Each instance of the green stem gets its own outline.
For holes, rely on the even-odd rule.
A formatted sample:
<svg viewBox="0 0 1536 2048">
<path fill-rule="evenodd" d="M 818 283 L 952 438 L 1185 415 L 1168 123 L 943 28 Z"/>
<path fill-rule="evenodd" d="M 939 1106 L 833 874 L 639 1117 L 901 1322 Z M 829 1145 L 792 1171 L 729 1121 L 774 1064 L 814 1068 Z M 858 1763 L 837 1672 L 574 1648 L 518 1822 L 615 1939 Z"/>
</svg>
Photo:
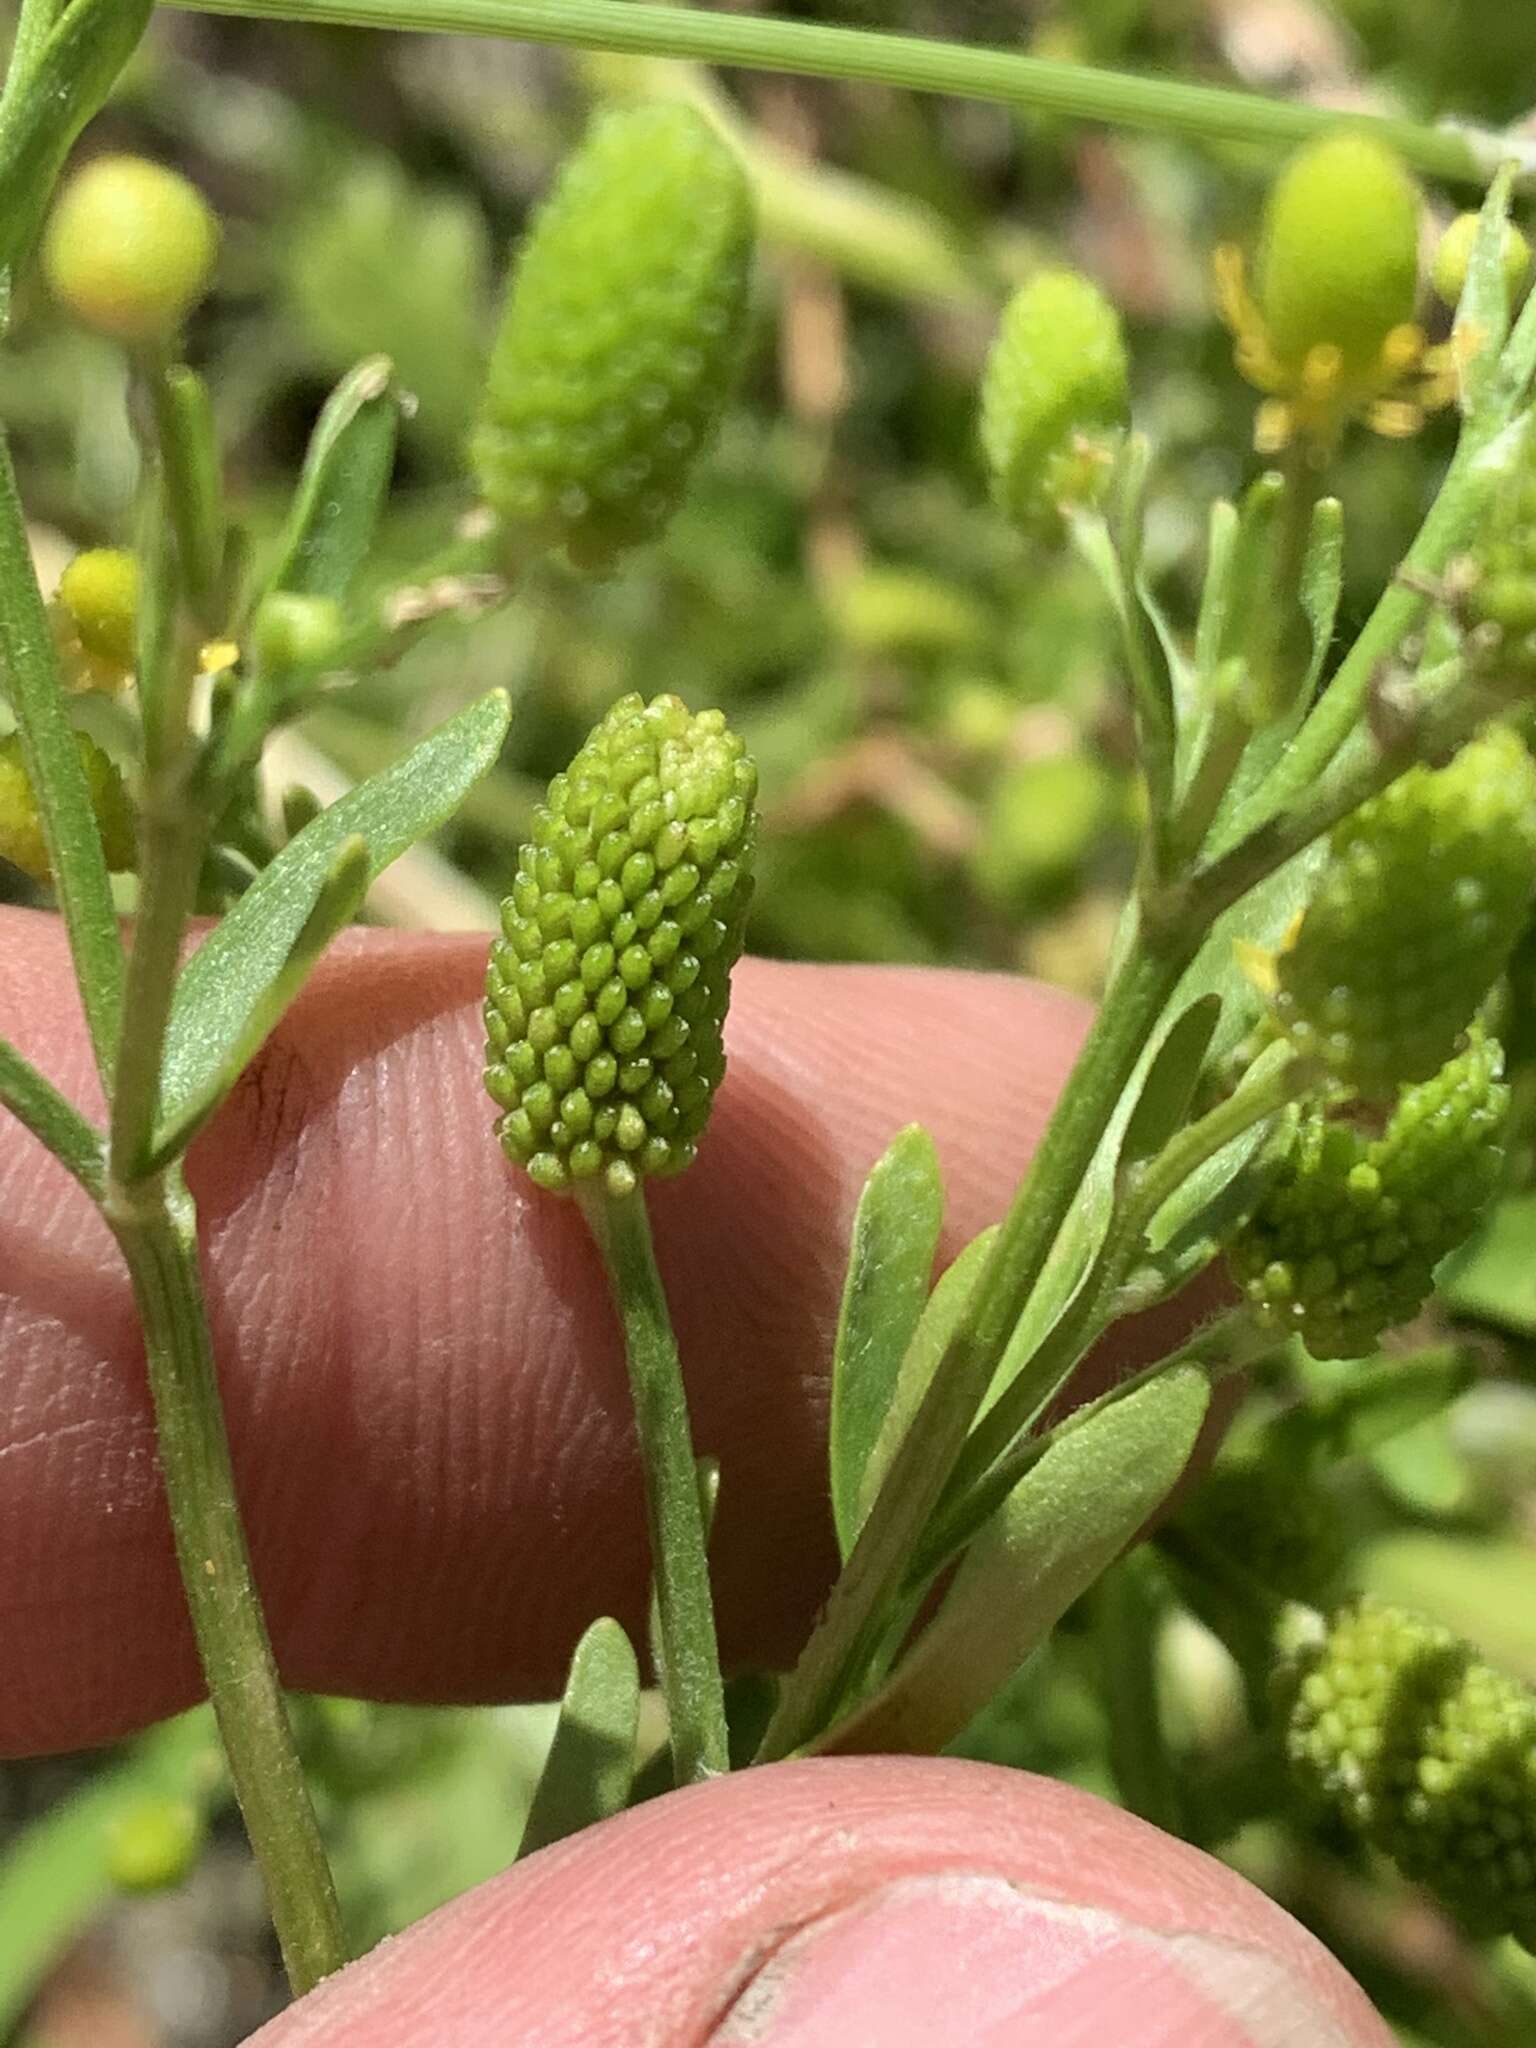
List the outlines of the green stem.
<svg viewBox="0 0 1536 2048">
<path fill-rule="evenodd" d="M 1107 1116 L 1123 1092 L 1190 956 L 1188 936 L 1157 945 L 1134 939 L 1125 954 L 973 1292 L 965 1317 L 946 1348 L 801 1659 L 786 1684 L 757 1760 L 786 1756 L 814 1737 L 842 1707 L 882 1637 L 888 1603 L 896 1595 L 1017 1322 L 1037 1282 L 1102 1139 Z"/>
<path fill-rule="evenodd" d="M 1230 1376 L 1281 1348 L 1272 1332 L 1261 1329 L 1246 1306 L 1215 1317 L 1181 1348 L 1122 1380 L 1098 1397 L 1073 1409 L 1050 1427 L 1015 1441 L 1005 1458 L 988 1473 L 984 1481 L 933 1525 L 913 1555 L 903 1593 L 910 1599 L 920 1599 L 925 1590 L 959 1555 L 979 1527 L 1003 1502 L 1056 1442 L 1113 1403 L 1126 1398 L 1177 1365 L 1198 1362 L 1214 1381 Z"/>
<path fill-rule="evenodd" d="M 230 1774 L 262 1874 L 289 1981 L 298 1996 L 347 1961 L 338 1905 L 290 1728 L 242 1529 L 199 1273 L 194 1204 L 175 1171 L 129 1190 L 110 1187 L 105 1210 L 129 1269 L 143 1331 L 159 1452 L 180 1570 L 208 1689 L 229 1761 Z"/>
<path fill-rule="evenodd" d="M 1465 544 L 1486 511 L 1492 486 L 1483 461 L 1496 434 L 1468 425 L 1440 489 L 1402 564 L 1307 720 L 1265 780 L 1231 820 L 1216 851 L 1220 853 L 1306 799 L 1365 717 L 1373 688 L 1429 607 L 1428 591 Z"/>
<path fill-rule="evenodd" d="M 626 0 L 172 0 L 195 11 L 370 28 L 506 36 L 532 42 L 690 59 L 755 70 L 861 80 L 1024 107 L 1061 116 L 1217 141 L 1247 141 L 1288 147 L 1337 123 L 1333 110 L 1228 89 L 1125 74 L 998 49 L 706 9 L 690 10 Z M 1522 154 L 1499 137 L 1480 144 L 1466 132 L 1378 116 L 1356 116 L 1421 171 L 1457 182 L 1486 184 L 1503 154 Z"/>
<path fill-rule="evenodd" d="M 1004 1500 L 1019 1476 L 1013 1452 L 1064 1389 L 1088 1348 L 1108 1325 L 1114 1293 L 1163 1205 L 1197 1172 L 1248 1131 L 1292 1102 L 1316 1079 L 1312 1063 L 1277 1044 L 1257 1062 L 1236 1091 L 1174 1137 L 1156 1157 L 1132 1173 L 1096 1259 L 1065 1314 L 972 1431 L 955 1466 L 930 1539 L 923 1544 L 923 1558 L 952 1555 Z"/>
<path fill-rule="evenodd" d="M 147 791 L 139 820 L 141 888 L 128 969 L 122 1040 L 118 1050 L 111 1113 L 111 1155 L 115 1177 L 128 1184 L 144 1172 L 157 1119 L 162 1055 L 174 995 L 180 951 L 193 907 L 203 846 L 204 816 L 170 778 L 161 778 Z"/>
<path fill-rule="evenodd" d="M 1467 679 L 1458 657 L 1434 673 L 1417 677 L 1402 732 L 1386 745 L 1364 720 L 1347 736 L 1330 765 L 1310 787 L 1297 791 L 1285 809 L 1267 819 L 1217 858 L 1198 868 L 1173 893 L 1183 903 L 1180 913 L 1208 924 L 1416 763 L 1442 763 L 1489 718 L 1508 705 Z"/>
<path fill-rule="evenodd" d="M 103 1191 L 104 1146 L 102 1136 L 9 1042 L 0 1038 L 0 1102 L 60 1160 L 93 1198 L 99 1201 Z"/>
<path fill-rule="evenodd" d="M 582 1189 L 581 1207 L 605 1264 L 623 1332 L 643 1469 L 663 1668 L 660 1676 L 667 1705 L 675 1782 L 682 1786 L 729 1770 L 727 1732 L 707 1562 L 705 1529 L 682 1375 L 661 1280 L 655 1262 L 643 1192 L 612 1198 L 602 1189 Z"/>
<path fill-rule="evenodd" d="M 116 913 L 98 829 L 75 735 L 66 714 L 58 657 L 34 566 L 6 438 L 0 433 L 0 655 L 16 715 L 26 771 L 36 798 L 56 894 L 68 936 L 78 985 L 100 1073 L 108 1081 L 116 1045 L 122 998 L 124 964 Z"/>
</svg>

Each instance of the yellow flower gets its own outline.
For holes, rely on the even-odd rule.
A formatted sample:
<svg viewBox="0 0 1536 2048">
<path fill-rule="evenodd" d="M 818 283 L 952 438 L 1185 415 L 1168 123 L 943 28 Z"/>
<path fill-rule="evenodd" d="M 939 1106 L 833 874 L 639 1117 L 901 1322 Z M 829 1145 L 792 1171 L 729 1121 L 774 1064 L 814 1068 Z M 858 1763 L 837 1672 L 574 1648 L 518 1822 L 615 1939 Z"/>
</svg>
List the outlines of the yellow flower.
<svg viewBox="0 0 1536 2048">
<path fill-rule="evenodd" d="M 1236 367 L 1265 397 L 1256 417 L 1255 444 L 1266 454 L 1303 441 L 1319 459 L 1330 453 L 1348 421 L 1359 418 L 1381 435 L 1402 436 L 1415 432 L 1426 414 L 1455 396 L 1455 361 L 1450 347 L 1431 345 L 1416 319 L 1421 196 L 1398 157 L 1368 134 L 1345 129 L 1305 145 L 1286 165 L 1266 200 L 1255 288 L 1250 290 L 1244 254 L 1232 244 L 1217 249 L 1215 270 L 1218 310 L 1235 337 Z"/>
</svg>

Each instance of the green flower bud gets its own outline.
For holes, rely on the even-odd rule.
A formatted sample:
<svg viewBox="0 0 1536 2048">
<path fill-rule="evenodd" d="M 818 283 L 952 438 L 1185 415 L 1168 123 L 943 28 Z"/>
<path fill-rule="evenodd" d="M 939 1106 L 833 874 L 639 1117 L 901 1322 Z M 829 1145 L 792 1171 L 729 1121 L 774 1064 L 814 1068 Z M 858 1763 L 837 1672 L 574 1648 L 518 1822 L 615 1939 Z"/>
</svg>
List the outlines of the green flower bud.
<svg viewBox="0 0 1536 2048">
<path fill-rule="evenodd" d="M 520 251 L 488 373 L 482 415 L 471 441 L 471 461 L 486 498 L 509 525 L 565 549 L 581 567 L 605 567 L 624 549 L 653 538 L 676 508 L 697 457 L 717 427 L 738 370 L 744 337 L 753 237 L 751 194 L 739 160 L 702 115 L 682 103 L 661 103 L 602 114 L 565 168 Z"/>
<path fill-rule="evenodd" d="M 1436 1897 L 1478 1937 L 1509 1933 L 1529 1945 L 1536 1940 L 1536 1694 L 1486 1663 L 1447 1629 L 1367 1599 L 1333 1616 L 1321 1640 L 1303 1647 L 1278 1679 L 1287 1714 L 1285 1745 L 1292 1772 L 1314 1801 L 1346 1822 Z"/>
<path fill-rule="evenodd" d="M 1413 321 L 1417 296 L 1421 198 L 1417 187 L 1395 152 L 1362 131 L 1346 130 L 1306 143 L 1293 155 L 1268 193 L 1261 236 L 1257 295 L 1270 349 L 1279 363 L 1298 377 L 1315 350 L 1328 350 L 1346 385 L 1373 381 L 1388 336 Z"/>
<path fill-rule="evenodd" d="M 1436 247 L 1432 261 L 1431 280 L 1437 294 L 1449 307 L 1456 308 L 1463 292 L 1479 227 L 1479 216 L 1473 211 L 1458 216 L 1443 233 Z M 1531 252 L 1525 237 L 1513 223 L 1506 220 L 1503 229 L 1501 252 L 1506 290 L 1511 303 L 1521 289 L 1530 266 Z"/>
<path fill-rule="evenodd" d="M 109 1827 L 107 1865 L 114 1884 L 126 1891 L 138 1893 L 163 1890 L 182 1883 L 194 1868 L 207 1834 L 202 1816 L 190 1802 L 166 1798 L 148 1798 L 115 1817 Z"/>
<path fill-rule="evenodd" d="M 1512 731 L 1496 726 L 1465 747 L 1445 769 L 1413 768 L 1335 829 L 1328 860 L 1292 944 L 1275 960 L 1277 1020 L 1299 1049 L 1319 1055 L 1346 1085 L 1368 1099 L 1389 1100 L 1398 1083 L 1426 1078 L 1442 1065 L 1505 965 L 1528 913 L 1536 872 L 1536 763 Z"/>
<path fill-rule="evenodd" d="M 987 362 L 981 393 L 980 437 L 996 503 L 1005 516 L 1026 532 L 1049 538 L 1059 529 L 1062 504 L 1094 500 L 1128 419 L 1128 367 L 1118 314 L 1093 284 L 1076 272 L 1055 269 L 1040 271 L 1016 292 L 1006 309 Z"/>
<path fill-rule="evenodd" d="M 1474 1026 L 1467 1048 L 1430 1081 L 1404 1089 L 1384 1131 L 1375 1139 L 1316 1110 L 1302 1113 L 1277 1178 L 1228 1249 L 1233 1278 L 1249 1300 L 1276 1328 L 1298 1334 L 1317 1357 L 1356 1357 L 1373 1351 L 1382 1333 L 1412 1318 L 1429 1295 L 1437 1263 L 1468 1235 L 1499 1185 L 1502 1157 L 1499 1142 L 1509 1102 L 1499 1043 Z"/>
<path fill-rule="evenodd" d="M 321 668 L 340 644 L 343 628 L 342 610 L 334 598 L 289 591 L 274 591 L 263 600 L 252 621 L 252 649 L 260 666 L 269 673 L 295 669 Z"/>
<path fill-rule="evenodd" d="M 64 572 L 56 596 L 84 653 L 119 674 L 131 671 L 136 660 L 136 635 L 140 588 L 140 570 L 137 557 L 126 549 L 98 548 L 77 553 Z"/>
<path fill-rule="evenodd" d="M 34 791 L 26 771 L 19 738 L 14 735 L 0 741 L 0 856 L 45 885 L 51 880 L 51 868 Z M 113 761 L 87 734 L 76 733 L 76 740 L 108 867 L 115 872 L 132 869 L 136 856 L 133 818 L 121 777 Z"/>
<path fill-rule="evenodd" d="M 719 711 L 691 714 L 675 696 L 659 696 L 648 705 L 633 693 L 612 706 L 564 773 L 555 777 L 519 857 L 517 878 L 502 908 L 502 937 L 492 948 L 487 987 L 487 1089 L 503 1114 L 497 1130 L 505 1149 L 541 1187 L 564 1192 L 576 1182 L 602 1179 L 615 1196 L 629 1193 L 642 1173 L 674 1174 L 690 1164 L 724 1068 L 723 1033 L 732 967 L 741 950 L 755 838 L 756 769 Z"/>
<path fill-rule="evenodd" d="M 138 157 L 112 156 L 92 160 L 69 181 L 54 209 L 43 240 L 43 263 L 53 293 L 82 324 L 121 342 L 138 344 L 164 340 L 176 332 L 208 286 L 217 253 L 220 232 L 215 217 L 195 187 L 174 171 Z"/>
</svg>

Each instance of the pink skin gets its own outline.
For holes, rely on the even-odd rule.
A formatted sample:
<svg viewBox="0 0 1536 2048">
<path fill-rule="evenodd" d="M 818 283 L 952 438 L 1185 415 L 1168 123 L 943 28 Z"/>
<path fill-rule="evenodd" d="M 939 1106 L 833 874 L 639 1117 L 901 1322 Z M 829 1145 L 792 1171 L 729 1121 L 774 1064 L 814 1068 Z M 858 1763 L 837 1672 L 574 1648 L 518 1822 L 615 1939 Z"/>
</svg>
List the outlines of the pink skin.
<svg viewBox="0 0 1536 2048">
<path fill-rule="evenodd" d="M 213 1320 L 243 1502 L 285 1677 L 295 1686 L 400 1698 L 504 1698 L 553 1692 L 575 1629 L 600 1610 L 636 1621 L 646 1578 L 638 1483 L 617 1333 L 579 1218 L 516 1181 L 493 1147 L 478 1078 L 483 941 L 355 933 L 340 944 L 194 1154 Z M 783 1768 L 659 1803 L 481 1890 L 323 1993 L 262 2039 L 354 2043 L 827 2041 L 1188 2042 L 1195 2048 L 1304 2042 L 1386 2042 L 1348 1981 L 1275 1908 L 1205 1859 L 1064 1788 L 969 1766 L 858 1761 Z M 821 1467 L 827 1356 L 850 1212 L 866 1169 L 901 1124 L 920 1117 L 938 1138 L 951 1201 L 946 1255 L 1000 1211 L 1082 1036 L 1082 1006 L 1045 990 L 986 976 L 747 964 L 740 970 L 727 1081 L 700 1164 L 652 1204 L 701 1444 L 725 1472 L 715 1556 L 727 1653 L 771 1661 L 793 1653 L 831 1567 Z M 198 1690 L 159 1487 L 131 1303 L 114 1246 L 74 1184 L 14 1123 L 0 1125 L 0 1640 L 24 1647 L 0 1692 L 0 1754 L 40 1753 L 104 1740 L 187 1703 Z M 58 925 L 40 915 L 0 910 L 0 1030 L 92 1114 L 99 1104 Z M 1289 2034 L 1191 1988 L 1163 1950 L 1170 1927 L 1246 1944 L 1264 1964 L 1252 2012 L 1297 2012 Z M 953 2011 L 958 1956 L 1004 1988 L 963 2036 L 913 2032 L 921 1980 Z M 1095 1366 L 1100 1376 L 1167 1347 L 1181 1318 L 1164 1311 Z M 812 1924 L 736 2015 L 723 2019 L 755 1956 Z M 1095 1961 L 1041 1997 L 1040 1948 Z M 1103 1909 L 1089 1921 L 1039 1899 Z"/>
</svg>

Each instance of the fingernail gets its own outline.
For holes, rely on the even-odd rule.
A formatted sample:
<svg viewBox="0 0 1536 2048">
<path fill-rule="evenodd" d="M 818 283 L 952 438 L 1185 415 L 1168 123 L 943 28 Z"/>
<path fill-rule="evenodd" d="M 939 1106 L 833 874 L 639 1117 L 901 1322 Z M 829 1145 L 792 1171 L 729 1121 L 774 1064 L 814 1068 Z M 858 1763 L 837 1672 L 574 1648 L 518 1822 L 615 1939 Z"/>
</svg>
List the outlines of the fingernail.
<svg viewBox="0 0 1536 2048">
<path fill-rule="evenodd" d="M 898 1880 L 793 1934 L 758 1968 L 708 2039 L 711 2048 L 927 2048 L 939 2043 L 966 2043 L 968 2048 L 1274 2048 L 1352 2048 L 1337 2022 L 1266 1953 L 1200 1936 L 1156 1933 L 1105 1911 L 1040 1898 L 994 1875 L 956 1872 Z"/>
</svg>

